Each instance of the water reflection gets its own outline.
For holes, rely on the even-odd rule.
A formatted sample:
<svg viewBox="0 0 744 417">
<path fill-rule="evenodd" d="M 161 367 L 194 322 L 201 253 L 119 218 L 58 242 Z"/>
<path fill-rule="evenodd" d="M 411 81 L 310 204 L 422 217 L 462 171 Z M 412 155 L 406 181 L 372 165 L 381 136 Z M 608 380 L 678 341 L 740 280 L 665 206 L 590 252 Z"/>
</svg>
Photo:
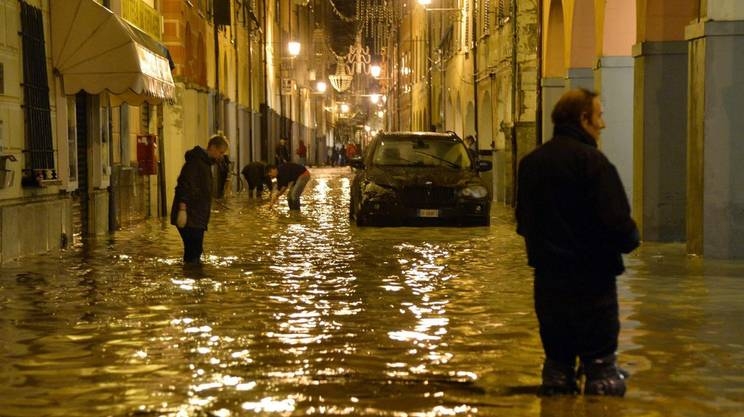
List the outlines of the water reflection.
<svg viewBox="0 0 744 417">
<path fill-rule="evenodd" d="M 303 197 L 302 213 L 290 213 L 284 203 L 274 207 L 238 195 L 216 210 L 205 241 L 206 263 L 202 268 L 184 268 L 180 263 L 181 239 L 166 221 L 152 220 L 103 241 L 90 241 L 59 256 L 35 258 L 0 268 L 0 415 L 18 416 L 162 415 L 167 416 L 327 415 L 440 416 L 462 415 L 555 416 L 744 416 L 744 335 L 741 328 L 744 265 L 736 262 L 715 262 L 685 257 L 681 245 L 646 245 L 628 260 L 628 273 L 619 281 L 622 321 L 620 361 L 632 374 L 626 399 L 582 398 L 536 398 L 542 355 L 532 306 L 531 271 L 525 266 L 522 242 L 514 235 L 510 209 L 494 206 L 491 228 L 355 228 L 348 223 L 349 170 L 316 169 Z"/>
</svg>

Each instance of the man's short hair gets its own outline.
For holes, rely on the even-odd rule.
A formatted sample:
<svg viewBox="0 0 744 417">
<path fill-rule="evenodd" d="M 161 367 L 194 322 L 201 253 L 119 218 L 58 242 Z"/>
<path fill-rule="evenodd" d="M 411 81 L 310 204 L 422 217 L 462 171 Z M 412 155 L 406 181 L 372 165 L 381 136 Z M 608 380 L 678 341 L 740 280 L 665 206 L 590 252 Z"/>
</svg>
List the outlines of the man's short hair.
<svg viewBox="0 0 744 417">
<path fill-rule="evenodd" d="M 573 124 L 580 125 L 582 114 L 586 113 L 587 115 L 591 116 L 593 112 L 594 98 L 598 96 L 598 93 L 582 88 L 577 88 L 565 92 L 560 98 L 552 111 L 551 118 L 554 125 L 558 125 Z"/>
<path fill-rule="evenodd" d="M 227 139 L 224 135 L 218 134 L 214 134 L 210 139 L 208 143 L 208 148 L 213 147 L 215 147 L 221 149 L 226 149 L 229 145 L 229 143 Z"/>
</svg>

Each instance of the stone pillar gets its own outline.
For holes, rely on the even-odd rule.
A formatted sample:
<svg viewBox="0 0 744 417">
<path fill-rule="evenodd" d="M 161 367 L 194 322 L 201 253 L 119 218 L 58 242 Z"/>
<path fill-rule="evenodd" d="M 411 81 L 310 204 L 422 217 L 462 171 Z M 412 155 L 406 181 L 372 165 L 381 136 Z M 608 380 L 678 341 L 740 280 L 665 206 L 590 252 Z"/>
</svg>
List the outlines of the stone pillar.
<svg viewBox="0 0 744 417">
<path fill-rule="evenodd" d="M 644 240 L 668 242 L 685 240 L 686 171 L 687 82 L 687 47 L 685 41 L 668 41 L 664 42 L 645 42 L 632 47 L 635 59 L 634 118 L 634 157 L 633 212 Z"/>
<path fill-rule="evenodd" d="M 553 108 L 561 96 L 565 92 L 566 86 L 566 79 L 558 77 L 550 77 L 542 79 L 542 129 L 543 143 L 553 137 L 553 125 L 551 115 Z"/>
<path fill-rule="evenodd" d="M 744 258 L 744 170 L 741 165 L 744 160 L 744 142 L 741 138 L 744 131 L 744 118 L 741 111 L 744 103 L 744 20 L 708 21 L 692 24 L 686 28 L 685 36 L 689 43 L 690 63 L 688 118 L 688 199 L 687 210 L 688 252 L 702 254 L 707 257 L 729 259 Z"/>
<path fill-rule="evenodd" d="M 577 68 L 568 68 L 568 76 L 567 85 L 569 89 L 580 88 L 584 88 L 590 90 L 597 90 L 594 81 L 594 70 L 591 68 L 585 68 L 579 67 Z"/>
<path fill-rule="evenodd" d="M 617 168 L 629 199 L 632 201 L 633 195 L 633 91 L 629 87 L 633 85 L 633 58 L 629 56 L 607 56 L 600 59 L 600 67 L 597 72 L 604 112 L 604 118 L 606 126 L 601 135 L 601 149 L 610 160 Z"/>
</svg>

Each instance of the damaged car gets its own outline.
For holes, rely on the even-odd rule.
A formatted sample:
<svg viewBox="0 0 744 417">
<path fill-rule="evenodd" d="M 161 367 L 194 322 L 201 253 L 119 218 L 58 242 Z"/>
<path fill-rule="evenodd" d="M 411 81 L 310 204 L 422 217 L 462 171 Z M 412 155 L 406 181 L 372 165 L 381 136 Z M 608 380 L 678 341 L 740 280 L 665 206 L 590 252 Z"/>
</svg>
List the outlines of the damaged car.
<svg viewBox="0 0 744 417">
<path fill-rule="evenodd" d="M 356 172 L 351 184 L 349 218 L 359 226 L 378 225 L 383 226 L 445 224 L 488 226 L 490 221 L 491 194 L 478 173 L 492 169 L 491 161 L 479 161 L 455 133 L 417 132 L 381 132 L 374 137 L 361 158 L 353 159 L 350 163 Z"/>
</svg>

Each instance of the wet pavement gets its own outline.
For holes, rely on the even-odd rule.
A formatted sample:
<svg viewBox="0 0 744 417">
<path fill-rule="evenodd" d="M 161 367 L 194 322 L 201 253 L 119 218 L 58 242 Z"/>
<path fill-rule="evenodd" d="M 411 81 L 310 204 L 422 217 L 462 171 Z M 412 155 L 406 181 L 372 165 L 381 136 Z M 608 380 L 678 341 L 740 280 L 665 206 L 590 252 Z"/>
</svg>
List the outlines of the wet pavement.
<svg viewBox="0 0 744 417">
<path fill-rule="evenodd" d="M 462 416 L 744 416 L 744 262 L 711 261 L 685 256 L 683 244 L 645 244 L 627 259 L 628 271 L 619 279 L 622 325 L 619 364 L 632 373 L 626 398 L 536 398 L 542 355 L 531 298 L 531 270 L 526 267 L 522 241 L 515 233 L 510 209 L 495 205 L 491 228 L 357 228 L 348 222 L 349 169 L 315 169 L 304 194 L 302 213 L 289 213 L 285 202 L 275 209 L 234 194 L 215 210 L 205 242 L 206 266 L 186 269 L 180 264 L 181 242 L 174 227 L 155 219 L 107 238 L 89 241 L 59 255 L 34 257 L 0 268 L 0 416 L 198 416 L 303 415 Z"/>
</svg>

